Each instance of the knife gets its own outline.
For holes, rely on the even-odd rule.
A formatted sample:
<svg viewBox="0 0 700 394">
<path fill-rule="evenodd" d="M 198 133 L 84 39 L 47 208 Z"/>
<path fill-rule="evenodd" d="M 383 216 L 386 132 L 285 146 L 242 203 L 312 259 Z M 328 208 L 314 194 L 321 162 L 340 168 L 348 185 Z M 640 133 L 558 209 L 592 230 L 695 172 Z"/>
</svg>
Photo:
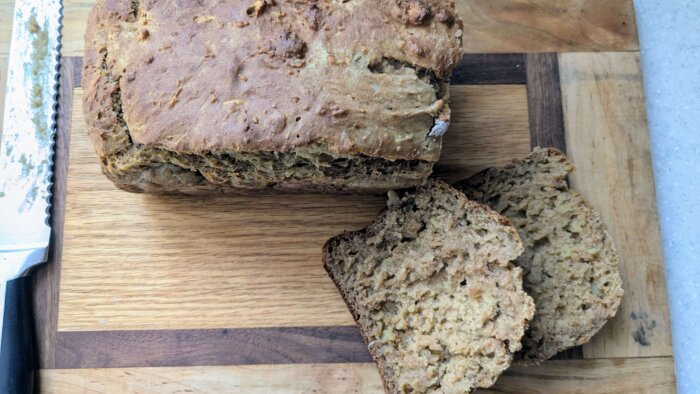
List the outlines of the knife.
<svg viewBox="0 0 700 394">
<path fill-rule="evenodd" d="M 51 230 L 49 223 L 57 86 L 62 0 L 16 0 L 11 41 L 3 123 L 0 145 L 0 328 L 0 393 L 33 393 L 35 361 L 32 304 L 28 274 L 33 266 L 47 261 Z"/>
</svg>

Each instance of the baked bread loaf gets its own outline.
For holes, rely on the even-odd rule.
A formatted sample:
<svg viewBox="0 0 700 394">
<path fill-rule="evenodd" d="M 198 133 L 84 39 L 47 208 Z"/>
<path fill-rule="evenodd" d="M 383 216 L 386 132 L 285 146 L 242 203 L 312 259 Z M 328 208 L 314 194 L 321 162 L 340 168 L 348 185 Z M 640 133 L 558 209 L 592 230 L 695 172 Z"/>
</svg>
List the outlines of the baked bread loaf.
<svg viewBox="0 0 700 394">
<path fill-rule="evenodd" d="M 613 243 L 598 214 L 585 203 L 578 193 L 569 189 L 566 178 L 573 169 L 564 154 L 554 149 L 535 149 L 532 154 L 501 169 L 489 169 L 457 185 L 470 198 L 489 205 L 514 223 L 525 246 L 525 251 L 516 262 L 524 271 L 524 288 L 534 299 L 536 307 L 535 315 L 523 340 L 523 349 L 516 357 L 526 363 L 541 362 L 563 350 L 586 343 L 611 318 L 615 315 L 623 295 L 617 255 Z"/>
<path fill-rule="evenodd" d="M 522 271 L 510 263 L 524 251 L 519 237 L 510 222 L 483 205 L 467 200 L 461 192 L 441 182 L 431 180 L 426 186 L 399 194 L 391 193 L 388 208 L 365 230 L 343 234 L 329 240 L 324 247 L 325 268 L 341 293 L 358 324 L 369 350 L 377 364 L 387 392 L 416 393 L 466 393 L 477 387 L 489 387 L 510 364 L 514 353 L 520 349 L 522 336 L 535 308 L 531 298 L 522 290 Z"/>
<path fill-rule="evenodd" d="M 84 115 L 104 173 L 120 188 L 131 191 L 203 193 L 268 188 L 351 192 L 380 191 L 423 184 L 440 155 L 441 137 L 449 124 L 448 84 L 452 69 L 462 57 L 462 25 L 456 14 L 454 0 L 354 0 L 350 1 L 258 0 L 221 1 L 213 0 L 99 0 L 89 17 L 83 71 Z"/>
</svg>

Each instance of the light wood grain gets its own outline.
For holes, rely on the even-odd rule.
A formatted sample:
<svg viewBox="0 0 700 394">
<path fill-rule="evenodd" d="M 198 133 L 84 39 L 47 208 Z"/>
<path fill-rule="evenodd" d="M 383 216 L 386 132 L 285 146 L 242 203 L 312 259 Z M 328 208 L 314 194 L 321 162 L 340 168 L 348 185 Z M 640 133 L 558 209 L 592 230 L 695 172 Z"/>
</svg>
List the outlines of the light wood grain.
<svg viewBox="0 0 700 394">
<path fill-rule="evenodd" d="M 95 155 L 86 134 L 79 103 L 83 93 L 79 88 L 75 93 L 69 174 L 64 245 L 60 292 L 59 331 L 218 328 L 296 326 L 351 325 L 353 321 L 338 293 L 322 267 L 321 247 L 328 238 L 345 230 L 356 230 L 370 223 L 386 202 L 383 197 L 347 196 L 271 195 L 257 197 L 222 197 L 200 198 L 164 197 L 132 194 L 116 190 L 100 173 Z M 442 168 L 461 176 L 526 153 L 529 149 L 525 89 L 521 86 L 480 86 L 454 88 L 455 125 L 450 131 Z"/>
<path fill-rule="evenodd" d="M 153 368 L 54 370 L 40 370 L 40 393 L 60 394 L 65 393 L 170 393 L 181 392 L 204 393 L 360 393 L 383 393 L 380 379 L 374 364 L 299 364 L 289 365 Z M 537 367 L 513 367 L 501 377 L 492 389 L 476 391 L 481 394 L 492 393 L 516 393 L 520 394 L 553 393 L 561 394 L 572 393 L 620 394 L 661 393 L 666 394 L 675 392 L 672 358 L 649 358 L 642 359 L 584 360 L 547 362 Z"/>
<path fill-rule="evenodd" d="M 297 393 L 383 393 L 381 381 L 374 364 L 298 364 L 296 365 L 277 365 L 218 367 L 149 368 L 127 369 L 42 370 L 40 374 L 41 386 L 39 392 L 55 394 L 92 393 L 108 394 L 135 393 L 147 394 L 166 393 L 248 393 L 252 394 Z"/>
<path fill-rule="evenodd" d="M 96 1 L 97 0 L 63 0 L 64 12 L 63 10 L 62 51 L 63 56 L 82 56 L 84 48 L 84 37 L 88 16 Z"/>
<path fill-rule="evenodd" d="M 461 85 L 451 87 L 451 106 L 452 110 L 451 127 L 444 139 L 443 155 L 435 170 L 435 175 L 451 182 L 461 180 L 489 166 L 502 165 L 513 159 L 528 154 L 530 150 L 530 143 L 527 94 L 525 86 L 519 85 L 485 85 L 477 86 Z"/>
<path fill-rule="evenodd" d="M 60 297 L 59 330 L 104 330 L 328 325 L 350 325 L 352 320 L 335 288 L 323 270 L 320 257 L 322 243 L 335 233 L 359 228 L 371 220 L 384 204 L 383 199 L 336 196 L 289 196 L 192 198 L 137 195 L 116 190 L 100 173 L 96 157 L 84 129 L 79 105 L 75 105 L 73 121 Z M 81 92 L 76 90 L 76 101 L 81 99 Z"/>
<path fill-rule="evenodd" d="M 328 325 L 350 325 L 352 320 L 339 295 L 323 270 L 320 259 L 320 250 L 325 239 L 338 232 L 360 228 L 378 212 L 384 203 L 383 199 L 335 196 L 233 197 L 202 198 L 162 197 L 126 193 L 117 190 L 100 174 L 95 154 L 85 132 L 79 104 L 74 107 L 60 298 L 59 330 L 104 330 Z M 79 103 L 83 92 L 76 90 L 75 100 Z"/>
<path fill-rule="evenodd" d="M 474 394 L 499 393 L 526 394 L 582 394 L 586 393 L 605 394 L 670 394 L 675 393 L 675 382 L 674 367 L 672 358 L 663 357 L 659 358 L 611 359 L 553 361 L 549 361 L 537 366 L 529 367 L 513 366 L 500 377 L 493 388 L 486 390 L 477 390 Z"/>
<path fill-rule="evenodd" d="M 638 53 L 613 53 L 585 54 L 561 54 L 560 66 L 568 152 L 577 169 L 571 177 L 572 186 L 582 194 L 586 200 L 600 212 L 617 246 L 626 293 L 618 314 L 584 350 L 585 358 L 614 357 L 665 356 L 672 355 L 668 308 L 658 219 L 657 214 L 643 91 Z"/>
<path fill-rule="evenodd" d="M 632 0 L 457 0 L 459 11 L 465 22 L 465 52 L 474 53 L 572 51 L 603 51 L 638 50 L 638 45 Z M 87 16 L 95 1 L 90 0 L 64 0 L 63 55 L 68 56 L 82 56 L 84 41 L 83 37 L 87 20 Z M 0 0 L 0 9 L 6 9 L 8 0 Z M 8 50 L 4 47 L 0 46 L 0 53 Z M 0 34 L 0 45 L 4 43 Z"/>
<path fill-rule="evenodd" d="M 459 13 L 464 21 L 464 48 L 466 53 L 525 52 L 615 51 L 633 51 L 639 48 L 632 0 L 464 0 L 457 1 Z"/>
</svg>

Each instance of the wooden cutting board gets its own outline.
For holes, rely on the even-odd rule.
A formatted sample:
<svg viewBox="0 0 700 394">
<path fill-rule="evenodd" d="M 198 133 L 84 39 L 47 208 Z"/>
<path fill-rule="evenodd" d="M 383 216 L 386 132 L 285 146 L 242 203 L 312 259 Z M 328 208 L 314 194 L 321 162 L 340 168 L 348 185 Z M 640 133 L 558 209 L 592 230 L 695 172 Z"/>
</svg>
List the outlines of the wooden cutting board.
<svg viewBox="0 0 700 394">
<path fill-rule="evenodd" d="M 327 238 L 339 232 L 361 228 L 370 222 L 386 203 L 383 197 L 310 195 L 200 198 L 138 195 L 117 191 L 100 173 L 97 160 L 86 134 L 80 106 L 82 36 L 91 1 L 66 0 L 53 226 L 55 230 L 52 263 L 36 272 L 36 307 L 41 356 L 40 391 L 50 393 L 101 392 L 261 392 L 381 392 L 381 382 L 349 314 L 322 267 L 320 247 Z M 527 154 L 533 145 L 565 148 L 576 167 L 570 181 L 602 215 L 619 249 L 626 294 L 619 313 L 590 343 L 533 368 L 512 367 L 489 392 L 528 393 L 666 393 L 675 391 L 669 319 L 632 0 L 460 0 L 458 5 L 465 20 L 465 57 L 455 74 L 452 90 L 453 119 L 437 174 L 452 182 L 477 171 Z M 5 77 L 12 3 L 0 0 L 0 85 Z"/>
</svg>

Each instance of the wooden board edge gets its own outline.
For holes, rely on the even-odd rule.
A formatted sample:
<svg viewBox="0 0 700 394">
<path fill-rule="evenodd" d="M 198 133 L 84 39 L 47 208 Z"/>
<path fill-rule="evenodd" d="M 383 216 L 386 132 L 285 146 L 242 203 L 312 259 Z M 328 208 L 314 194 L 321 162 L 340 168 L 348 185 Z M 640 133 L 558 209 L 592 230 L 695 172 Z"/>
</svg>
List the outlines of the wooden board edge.
<svg viewBox="0 0 700 394">
<path fill-rule="evenodd" d="M 55 366 L 55 347 L 58 318 L 60 273 L 67 188 L 67 177 L 70 137 L 71 115 L 73 100 L 73 89 L 80 84 L 80 74 L 82 66 L 82 58 L 62 58 L 60 62 L 60 75 L 59 79 L 56 134 L 54 158 L 54 167 L 51 215 L 52 236 L 48 263 L 37 268 L 33 274 L 33 290 L 34 298 L 33 303 L 37 336 L 38 363 L 41 368 L 51 368 Z"/>
</svg>

